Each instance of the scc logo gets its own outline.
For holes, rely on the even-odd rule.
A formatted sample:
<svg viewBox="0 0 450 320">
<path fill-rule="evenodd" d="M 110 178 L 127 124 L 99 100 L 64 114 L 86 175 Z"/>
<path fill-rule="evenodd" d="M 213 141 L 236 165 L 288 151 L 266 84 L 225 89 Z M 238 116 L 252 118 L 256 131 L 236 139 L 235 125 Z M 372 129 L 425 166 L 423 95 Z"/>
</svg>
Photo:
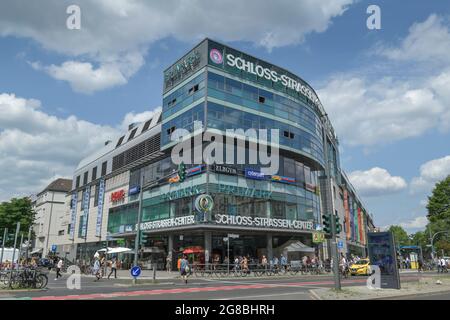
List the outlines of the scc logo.
<svg viewBox="0 0 450 320">
<path fill-rule="evenodd" d="M 210 57 L 212 61 L 216 64 L 222 64 L 223 60 L 223 57 L 220 51 L 216 49 L 212 49 L 210 52 Z"/>
</svg>

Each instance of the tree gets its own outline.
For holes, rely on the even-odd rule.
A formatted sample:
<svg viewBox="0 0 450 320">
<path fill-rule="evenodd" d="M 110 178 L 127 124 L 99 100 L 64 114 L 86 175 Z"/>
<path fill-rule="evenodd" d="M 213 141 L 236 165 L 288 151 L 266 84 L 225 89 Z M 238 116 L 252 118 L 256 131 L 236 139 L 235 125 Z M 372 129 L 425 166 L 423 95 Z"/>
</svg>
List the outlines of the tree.
<svg viewBox="0 0 450 320">
<path fill-rule="evenodd" d="M 17 222 L 20 222 L 20 231 L 27 234 L 30 227 L 34 221 L 35 213 L 32 208 L 32 204 L 30 199 L 26 197 L 22 198 L 14 198 L 7 202 L 2 202 L 0 205 L 0 237 L 3 237 L 3 232 L 4 228 L 8 228 L 8 233 L 10 234 L 15 232 Z M 11 246 L 14 240 L 9 237 L 7 243 L 6 241 L 6 246 Z"/>
<path fill-rule="evenodd" d="M 427 215 L 429 222 L 426 231 L 429 234 L 433 235 L 438 232 L 443 231 L 450 231 L 450 174 L 449 176 L 436 184 L 432 192 L 431 196 L 428 197 L 428 203 L 426 207 L 428 211 L 428 215 Z M 437 253 L 439 253 L 443 250 L 448 253 L 450 249 L 448 237 L 445 233 L 443 233 L 436 236 L 434 246 Z"/>
<path fill-rule="evenodd" d="M 450 174 L 447 178 L 437 183 L 434 188 L 430 197 L 428 197 L 428 205 L 427 203 L 428 217 L 430 222 L 444 221 L 450 225 Z"/>
<path fill-rule="evenodd" d="M 406 231 L 400 226 L 392 225 L 391 227 L 390 225 L 389 231 L 391 231 L 393 233 L 396 244 L 397 245 L 409 245 L 411 241 Z"/>
</svg>

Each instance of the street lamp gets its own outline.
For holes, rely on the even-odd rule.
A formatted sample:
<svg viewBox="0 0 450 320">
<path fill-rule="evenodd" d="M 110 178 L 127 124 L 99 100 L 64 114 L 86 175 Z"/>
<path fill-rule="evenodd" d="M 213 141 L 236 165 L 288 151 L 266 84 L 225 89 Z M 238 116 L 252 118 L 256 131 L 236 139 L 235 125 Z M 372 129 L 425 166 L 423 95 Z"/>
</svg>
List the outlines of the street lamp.
<svg viewBox="0 0 450 320">
<path fill-rule="evenodd" d="M 434 243 L 434 239 L 437 235 L 443 233 L 447 233 L 447 235 L 449 231 L 440 231 L 436 233 L 435 233 L 431 239 L 431 244 L 432 254 L 432 258 L 434 261 L 434 254 L 435 252 L 433 244 Z"/>
</svg>

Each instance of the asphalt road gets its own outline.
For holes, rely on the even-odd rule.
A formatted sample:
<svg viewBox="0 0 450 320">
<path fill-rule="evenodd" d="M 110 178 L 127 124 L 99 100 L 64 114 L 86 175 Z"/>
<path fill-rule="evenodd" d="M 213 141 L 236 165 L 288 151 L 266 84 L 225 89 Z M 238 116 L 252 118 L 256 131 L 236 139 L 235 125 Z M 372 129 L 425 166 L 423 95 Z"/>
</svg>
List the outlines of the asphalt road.
<svg viewBox="0 0 450 320">
<path fill-rule="evenodd" d="M 183 284 L 180 279 L 165 280 L 155 284 L 150 283 L 134 286 L 125 280 L 102 279 L 96 283 L 92 277 L 81 277 L 81 290 L 69 290 L 66 285 L 67 275 L 56 281 L 50 276 L 48 287 L 46 291 L 4 293 L 0 293 L 0 299 L 64 300 L 119 299 L 174 300 L 188 300 L 192 299 L 199 300 L 211 299 L 222 300 L 272 300 L 277 299 L 314 300 L 318 298 L 309 290 L 317 288 L 334 287 L 332 275 L 312 276 L 306 276 L 278 277 L 258 278 L 252 277 L 212 280 L 214 279 L 205 279 L 189 278 L 188 284 Z M 342 286 L 364 285 L 366 277 L 352 277 L 342 281 Z M 404 274 L 401 281 L 412 281 L 417 279 L 417 275 Z"/>
</svg>

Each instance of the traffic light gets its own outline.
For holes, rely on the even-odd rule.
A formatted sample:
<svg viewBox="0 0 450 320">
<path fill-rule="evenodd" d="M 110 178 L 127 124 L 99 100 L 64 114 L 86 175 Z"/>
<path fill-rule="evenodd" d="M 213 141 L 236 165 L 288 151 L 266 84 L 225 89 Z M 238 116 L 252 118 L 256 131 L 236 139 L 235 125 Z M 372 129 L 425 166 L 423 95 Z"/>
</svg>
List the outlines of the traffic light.
<svg viewBox="0 0 450 320">
<path fill-rule="evenodd" d="M 324 228 L 323 226 L 323 230 L 326 234 L 327 233 L 331 234 L 331 216 L 328 214 L 323 214 L 322 216 L 323 222 Z"/>
<path fill-rule="evenodd" d="M 143 232 L 142 230 L 141 232 L 140 239 L 140 243 L 142 247 L 145 247 L 147 245 L 148 239 L 148 234 Z"/>
<path fill-rule="evenodd" d="M 181 162 L 178 167 L 178 170 L 179 182 L 183 182 L 185 180 L 186 174 L 186 168 L 184 162 Z"/>
<path fill-rule="evenodd" d="M 336 230 L 336 234 L 337 234 L 341 233 L 342 229 L 342 225 L 340 224 L 340 220 L 339 216 L 335 216 L 335 222 Z"/>
</svg>

